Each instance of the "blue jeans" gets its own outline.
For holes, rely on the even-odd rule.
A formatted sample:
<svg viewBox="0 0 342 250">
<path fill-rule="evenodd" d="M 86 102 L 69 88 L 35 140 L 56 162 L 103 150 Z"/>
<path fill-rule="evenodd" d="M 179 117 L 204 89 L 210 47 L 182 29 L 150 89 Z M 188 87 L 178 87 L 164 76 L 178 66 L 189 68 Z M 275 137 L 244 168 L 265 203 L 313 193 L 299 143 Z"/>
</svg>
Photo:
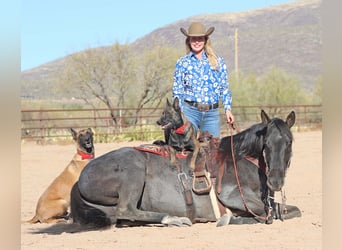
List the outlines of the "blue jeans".
<svg viewBox="0 0 342 250">
<path fill-rule="evenodd" d="M 195 107 L 192 106 L 185 102 L 183 102 L 183 110 L 182 110 L 187 119 L 193 124 L 197 131 L 199 128 L 202 133 L 206 131 L 207 131 L 212 135 L 215 137 L 220 137 L 220 123 L 219 108 L 209 110 L 205 112 L 200 111 Z"/>
</svg>

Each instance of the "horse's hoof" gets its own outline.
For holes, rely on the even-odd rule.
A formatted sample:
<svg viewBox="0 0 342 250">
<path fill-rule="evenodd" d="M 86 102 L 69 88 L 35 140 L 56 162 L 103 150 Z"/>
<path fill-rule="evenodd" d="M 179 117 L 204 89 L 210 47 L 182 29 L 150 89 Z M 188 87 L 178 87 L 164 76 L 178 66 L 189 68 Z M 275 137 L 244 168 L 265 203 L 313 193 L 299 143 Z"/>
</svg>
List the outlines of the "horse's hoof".
<svg viewBox="0 0 342 250">
<path fill-rule="evenodd" d="M 192 222 L 186 217 L 182 217 L 172 216 L 166 215 L 168 216 L 164 216 L 161 222 L 163 224 L 169 226 L 176 226 L 180 227 L 184 225 L 192 226 Z"/>
<path fill-rule="evenodd" d="M 231 217 L 231 215 L 229 214 L 225 214 L 219 218 L 217 223 L 216 226 L 217 227 L 225 226 L 229 224 Z"/>
<path fill-rule="evenodd" d="M 218 227 L 224 226 L 229 224 L 230 221 L 232 216 L 232 212 L 227 208 L 226 209 L 226 213 L 218 219 L 218 221 L 216 225 Z"/>
<path fill-rule="evenodd" d="M 161 223 L 168 226 L 176 226 L 181 227 L 182 225 L 182 223 L 178 217 L 174 216 L 166 216 L 162 219 Z"/>
<path fill-rule="evenodd" d="M 268 225 L 273 223 L 273 217 L 271 216 L 267 218 L 265 222 L 267 225 L 268 223 Z"/>
<path fill-rule="evenodd" d="M 183 225 L 192 226 L 192 224 L 191 220 L 187 217 L 181 217 L 179 218 L 181 222 Z"/>
</svg>

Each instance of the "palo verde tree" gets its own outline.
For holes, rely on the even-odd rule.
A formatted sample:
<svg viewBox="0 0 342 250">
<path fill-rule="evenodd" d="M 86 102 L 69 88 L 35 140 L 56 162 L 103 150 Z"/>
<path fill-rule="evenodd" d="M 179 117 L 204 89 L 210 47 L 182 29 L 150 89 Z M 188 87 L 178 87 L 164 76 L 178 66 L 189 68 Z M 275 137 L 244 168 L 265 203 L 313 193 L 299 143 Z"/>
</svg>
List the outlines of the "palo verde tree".
<svg viewBox="0 0 342 250">
<path fill-rule="evenodd" d="M 116 116 L 113 109 L 124 105 L 124 98 L 130 85 L 128 84 L 131 80 L 132 74 L 130 74 L 133 62 L 128 45 L 121 45 L 117 42 L 112 46 L 87 50 L 73 54 L 67 58 L 65 71 L 61 78 L 60 90 L 65 92 L 77 99 L 80 99 L 94 107 L 97 100 L 105 105 L 110 111 L 110 115 L 114 123 L 116 123 Z"/>
<path fill-rule="evenodd" d="M 238 78 L 235 72 L 230 72 L 229 81 L 233 96 L 233 105 L 262 107 L 269 106 L 273 106 L 276 107 L 268 111 L 273 115 L 278 115 L 281 111 L 280 105 L 309 104 L 309 94 L 301 87 L 300 82 L 297 78 L 289 75 L 279 68 L 274 67 L 269 69 L 270 70 L 258 77 L 255 73 L 244 74 L 239 72 Z M 245 114 L 246 118 L 247 114 Z"/>
<path fill-rule="evenodd" d="M 173 77 L 173 73 L 176 61 L 179 56 L 177 49 L 166 47 L 156 46 L 149 50 L 148 50 L 141 54 L 137 59 L 137 82 L 139 86 L 135 89 L 135 93 L 130 96 L 135 97 L 135 106 L 137 107 L 136 118 L 143 107 L 159 107 L 162 100 L 164 100 L 166 96 L 172 94 Z M 141 90 L 136 93 L 136 89 Z"/>
<path fill-rule="evenodd" d="M 321 76 L 317 81 L 316 85 L 314 86 L 313 99 L 313 103 L 316 104 L 322 104 L 323 88 L 323 79 Z"/>
<path fill-rule="evenodd" d="M 258 94 L 256 98 L 259 104 L 262 103 L 269 105 L 283 105 L 300 104 L 304 104 L 308 103 L 308 96 L 300 85 L 300 81 L 295 77 L 287 74 L 282 70 L 273 66 L 269 71 L 264 74 L 258 81 L 258 87 L 256 90 Z"/>
<path fill-rule="evenodd" d="M 273 67 L 261 76 L 257 77 L 255 73 L 245 74 L 239 73 L 239 77 L 237 78 L 234 72 L 230 75 L 229 80 L 233 95 L 235 105 L 255 105 L 259 106 L 272 105 L 282 105 L 305 104 L 309 103 L 309 97 L 307 92 L 301 87 L 300 82 L 297 78 L 289 75 L 279 68 Z"/>
<path fill-rule="evenodd" d="M 258 85 L 255 89 L 255 96 L 254 94 L 255 105 L 274 105 L 274 108 L 268 111 L 274 116 L 281 113 L 281 109 L 279 105 L 307 104 L 308 104 L 309 100 L 309 96 L 300 85 L 300 81 L 295 77 L 287 74 L 282 70 L 273 66 L 271 69 L 258 79 Z"/>
</svg>

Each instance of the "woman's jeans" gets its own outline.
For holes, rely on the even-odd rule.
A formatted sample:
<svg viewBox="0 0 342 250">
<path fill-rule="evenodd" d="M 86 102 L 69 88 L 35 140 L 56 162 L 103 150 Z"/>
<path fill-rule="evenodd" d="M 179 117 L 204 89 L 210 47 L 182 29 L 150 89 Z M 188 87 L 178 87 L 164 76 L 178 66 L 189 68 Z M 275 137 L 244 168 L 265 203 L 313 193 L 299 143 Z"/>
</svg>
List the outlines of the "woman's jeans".
<svg viewBox="0 0 342 250">
<path fill-rule="evenodd" d="M 220 137 L 220 123 L 219 108 L 213 109 L 211 109 L 205 112 L 200 111 L 195 107 L 192 106 L 185 102 L 183 102 L 183 110 L 182 110 L 187 119 L 193 124 L 197 131 L 199 128 L 202 134 L 206 131 L 207 131 L 214 137 Z"/>
</svg>

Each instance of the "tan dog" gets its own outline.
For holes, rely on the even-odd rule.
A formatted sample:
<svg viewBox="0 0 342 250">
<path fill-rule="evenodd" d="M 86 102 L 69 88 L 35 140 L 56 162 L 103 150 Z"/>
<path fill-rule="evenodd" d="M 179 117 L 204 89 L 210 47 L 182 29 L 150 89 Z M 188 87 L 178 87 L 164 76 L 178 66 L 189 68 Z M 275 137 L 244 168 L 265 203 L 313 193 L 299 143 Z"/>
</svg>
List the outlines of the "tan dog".
<svg viewBox="0 0 342 250">
<path fill-rule="evenodd" d="M 94 158 L 93 132 L 90 128 L 79 131 L 78 133 L 71 128 L 72 135 L 77 147 L 77 152 L 71 161 L 61 174 L 55 178 L 55 179 L 40 197 L 37 204 L 35 217 L 26 222 L 35 223 L 39 222 L 44 223 L 52 223 L 62 221 L 64 221 L 67 216 L 68 208 L 70 204 L 70 194 L 72 187 L 77 181 L 83 169 L 90 160 Z"/>
</svg>

